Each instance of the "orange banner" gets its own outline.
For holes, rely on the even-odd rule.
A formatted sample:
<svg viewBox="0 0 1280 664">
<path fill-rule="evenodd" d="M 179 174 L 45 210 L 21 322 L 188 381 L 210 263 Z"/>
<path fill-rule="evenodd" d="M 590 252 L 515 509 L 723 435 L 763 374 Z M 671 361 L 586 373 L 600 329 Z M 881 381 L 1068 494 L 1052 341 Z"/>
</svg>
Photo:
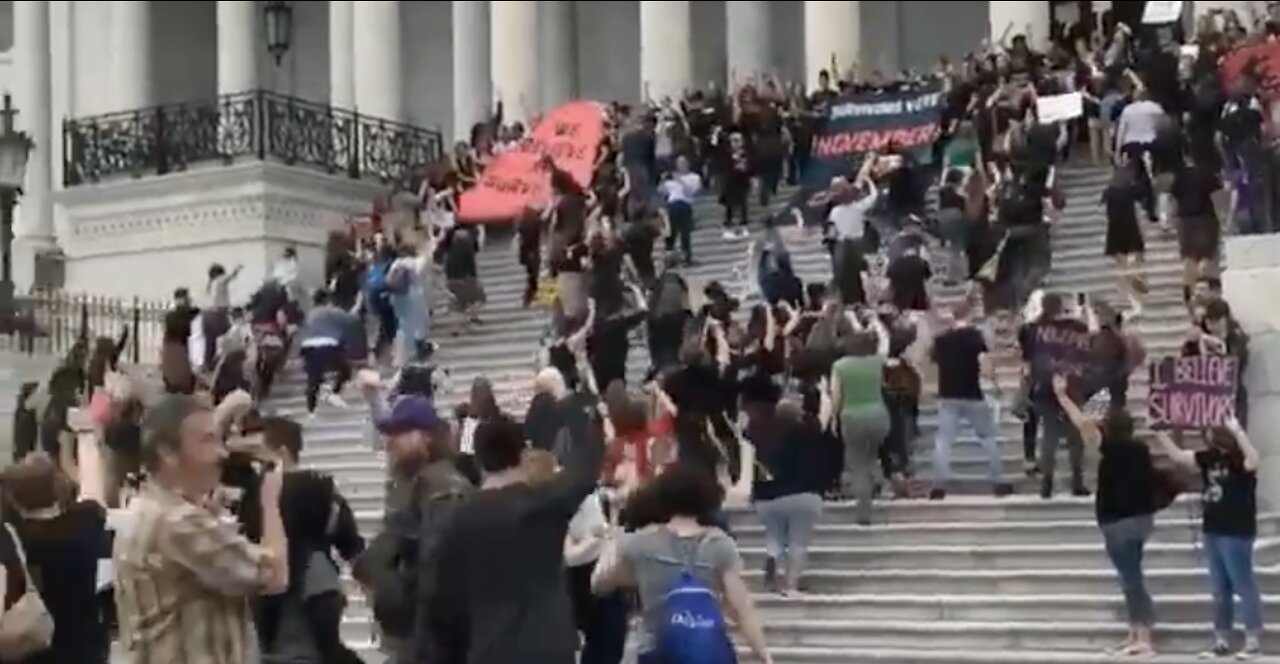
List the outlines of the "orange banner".
<svg viewBox="0 0 1280 664">
<path fill-rule="evenodd" d="M 518 148 L 495 157 L 484 170 L 477 185 L 460 196 L 457 220 L 468 223 L 512 221 L 527 208 L 542 209 L 551 201 L 550 172 L 541 162 L 544 156 L 549 155 L 557 168 L 568 173 L 584 189 L 590 185 L 601 141 L 604 137 L 604 113 L 600 105 L 587 101 L 575 101 L 556 108 L 545 115 L 528 138 Z"/>
</svg>

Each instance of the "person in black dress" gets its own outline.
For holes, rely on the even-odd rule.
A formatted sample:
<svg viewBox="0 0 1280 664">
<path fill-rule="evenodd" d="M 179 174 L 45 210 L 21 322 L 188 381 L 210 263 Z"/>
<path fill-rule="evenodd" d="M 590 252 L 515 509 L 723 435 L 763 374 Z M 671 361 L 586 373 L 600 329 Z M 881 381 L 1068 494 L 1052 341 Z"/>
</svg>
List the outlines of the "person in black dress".
<svg viewBox="0 0 1280 664">
<path fill-rule="evenodd" d="M 1102 196 L 1102 202 L 1106 210 L 1107 224 L 1105 243 L 1105 255 L 1114 260 L 1118 269 L 1125 270 L 1132 264 L 1140 266 L 1143 262 L 1145 248 L 1143 236 L 1137 215 L 1137 192 L 1135 176 L 1131 166 L 1125 165 L 1119 167 L 1114 171 L 1112 179 Z"/>
</svg>

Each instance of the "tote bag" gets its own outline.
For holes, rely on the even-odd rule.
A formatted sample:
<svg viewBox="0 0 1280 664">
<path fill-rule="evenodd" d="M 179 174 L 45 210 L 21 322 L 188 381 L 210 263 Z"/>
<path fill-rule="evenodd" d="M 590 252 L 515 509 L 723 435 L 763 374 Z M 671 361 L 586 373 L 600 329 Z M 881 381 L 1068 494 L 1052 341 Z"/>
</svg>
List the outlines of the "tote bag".
<svg viewBox="0 0 1280 664">
<path fill-rule="evenodd" d="M 0 616 L 0 661 L 16 661 L 49 648 L 52 642 L 54 627 L 53 619 L 41 597 L 30 573 L 23 545 L 15 529 L 9 524 L 4 524 L 22 567 L 25 580 L 25 591 L 16 603 Z"/>
</svg>

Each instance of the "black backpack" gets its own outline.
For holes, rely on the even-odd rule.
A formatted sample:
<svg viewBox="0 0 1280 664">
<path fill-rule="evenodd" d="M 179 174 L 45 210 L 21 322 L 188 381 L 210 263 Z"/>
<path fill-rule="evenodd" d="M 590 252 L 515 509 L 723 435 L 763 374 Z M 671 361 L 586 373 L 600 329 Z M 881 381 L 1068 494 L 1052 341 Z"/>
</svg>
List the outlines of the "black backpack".
<svg viewBox="0 0 1280 664">
<path fill-rule="evenodd" d="M 423 585 L 429 582 L 440 537 L 457 509 L 470 494 L 463 488 L 466 480 L 458 477 L 458 482 L 442 490 L 431 490 L 421 476 L 415 481 L 409 506 L 389 515 L 382 532 L 377 535 L 357 562 L 354 575 L 371 593 L 373 616 L 383 632 L 395 638 L 406 639 L 412 636 L 420 597 L 427 590 Z"/>
</svg>

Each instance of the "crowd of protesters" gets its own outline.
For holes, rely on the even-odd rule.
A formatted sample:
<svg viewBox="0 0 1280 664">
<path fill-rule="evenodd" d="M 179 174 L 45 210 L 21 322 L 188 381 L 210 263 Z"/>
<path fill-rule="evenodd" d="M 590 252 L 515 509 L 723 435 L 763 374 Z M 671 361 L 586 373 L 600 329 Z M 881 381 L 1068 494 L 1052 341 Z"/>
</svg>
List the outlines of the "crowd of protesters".
<svg viewBox="0 0 1280 664">
<path fill-rule="evenodd" d="M 122 339 L 82 340 L 48 381 L 25 388 L 14 424 L 20 461 L 4 473 L 6 600 L 0 619 L 0 662 L 106 662 L 109 637 L 98 560 L 111 559 L 119 644 L 135 662 L 357 662 L 339 634 L 346 593 L 335 556 L 350 563 L 395 662 L 621 662 L 630 637 L 641 662 L 734 661 L 727 617 L 760 661 L 772 662 L 725 509 L 752 506 L 766 528 L 766 586 L 788 597 L 803 592 L 809 543 L 826 499 L 852 499 L 858 524 L 873 524 L 876 499 L 947 496 L 960 424 L 971 426 L 984 448 L 993 495 L 1014 493 L 1001 464 L 997 370 L 1006 347 L 1023 373 L 1011 410 L 1023 421 L 1026 472 L 1052 498 L 1057 447 L 1070 446 L 1071 493 L 1086 496 L 1083 447 L 1098 448 L 1097 517 L 1128 606 L 1129 635 L 1116 654 L 1151 654 L 1155 609 L 1142 577 L 1142 551 L 1156 513 L 1171 498 L 1161 456 L 1197 470 L 1203 481 L 1205 549 L 1216 604 L 1210 656 L 1259 655 L 1262 620 L 1252 565 L 1258 454 L 1245 433 L 1247 396 L 1239 390 L 1235 419 L 1206 433 L 1207 447 L 1194 453 L 1164 434 L 1148 442 L 1129 410 L 1128 381 L 1146 353 L 1127 325 L 1142 314 L 1145 238 L 1177 234 L 1190 324 L 1184 354 L 1228 354 L 1246 365 L 1247 341 L 1218 290 L 1220 229 L 1262 233 L 1275 228 L 1264 97 L 1246 74 L 1235 88 L 1218 84 L 1218 59 L 1252 36 L 1232 14 L 1214 13 L 1199 27 L 1194 55 L 1160 29 L 1055 30 L 1052 51 L 1036 54 L 1022 35 L 925 74 L 852 76 L 824 72 L 811 95 L 768 77 L 608 111 L 610 131 L 591 185 L 583 188 L 550 161 L 554 202 L 511 221 L 527 278 L 523 304 L 549 309 L 542 364 L 525 413 L 507 412 L 484 378 L 452 417 L 437 410 L 436 310 L 451 309 L 465 334 L 479 324 L 486 297 L 477 262 L 486 231 L 454 221 L 458 195 L 477 181 L 489 157 L 521 142 L 526 131 L 496 119 L 360 223 L 331 237 L 324 284 L 303 284 L 291 249 L 242 308 L 227 296 L 240 271 L 213 264 L 201 294 L 179 289 L 166 320 L 161 385 L 153 395 L 117 367 Z M 262 416 L 276 377 L 294 351 L 306 367 L 306 408 L 352 408 L 340 394 L 353 379 L 372 413 L 374 440 L 390 461 L 385 518 L 367 547 L 333 478 L 299 468 L 305 429 L 288 418 Z M 895 145 L 863 156 L 821 191 L 776 205 L 782 184 L 803 182 L 826 107 L 846 94 L 942 85 L 946 99 L 937 142 L 924 154 Z M 1100 298 L 1041 290 L 1051 261 L 1049 228 L 1065 204 L 1057 169 L 1079 144 L 1114 172 L 1102 201 L 1124 309 Z M 725 242 L 741 242 L 746 269 L 697 289 L 681 272 L 696 261 L 694 202 L 705 188 L 719 196 Z M 1090 335 L 1088 380 L 1067 380 L 1040 361 L 1045 329 Z M 935 373 L 939 419 L 929 473 L 917 480 L 913 462 L 924 383 Z M 806 283 L 794 271 L 787 240 L 820 233 L 832 259 L 832 279 Z M 1081 91 L 1084 116 L 1058 124 L 1038 122 L 1036 97 Z M 628 373 L 627 354 L 642 329 L 651 367 L 642 380 Z M 1240 596 L 1246 639 L 1232 651 L 1233 596 Z M 398 367 L 390 381 L 361 365 Z M 107 508 L 128 506 L 109 527 Z"/>
</svg>

